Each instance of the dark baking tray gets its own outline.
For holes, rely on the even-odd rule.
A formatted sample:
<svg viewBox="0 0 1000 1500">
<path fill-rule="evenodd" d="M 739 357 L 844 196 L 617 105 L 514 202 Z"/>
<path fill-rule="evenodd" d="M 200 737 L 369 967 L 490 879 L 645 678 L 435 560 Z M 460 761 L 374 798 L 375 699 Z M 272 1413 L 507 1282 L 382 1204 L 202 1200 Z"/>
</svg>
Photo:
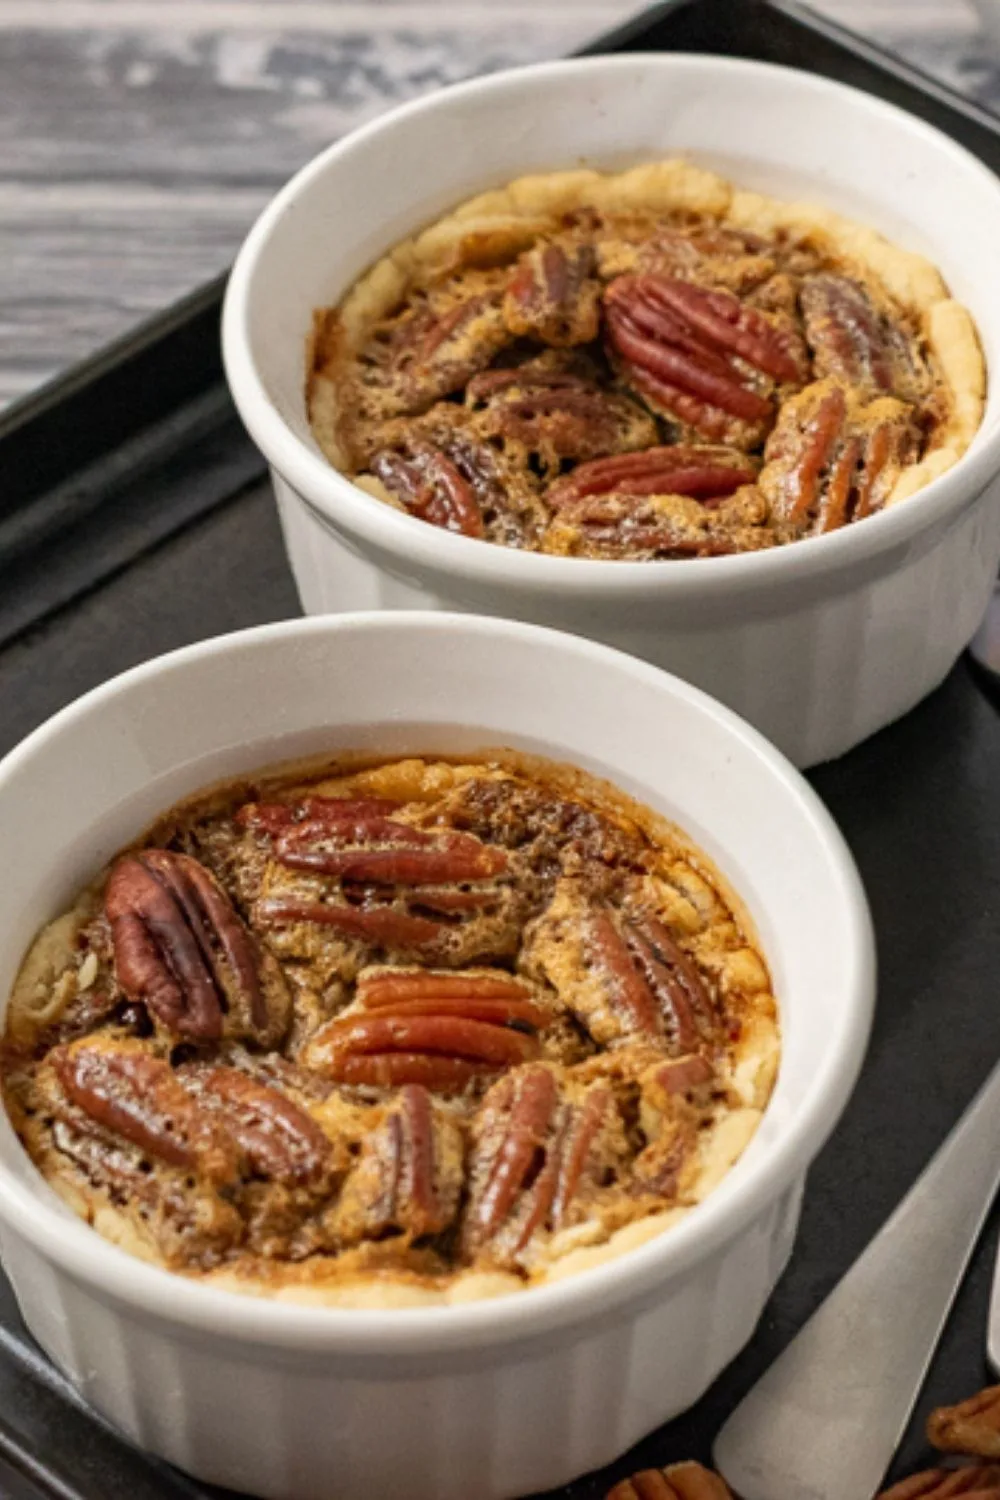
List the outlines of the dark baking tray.
<svg viewBox="0 0 1000 1500">
<path fill-rule="evenodd" d="M 72 697 L 139 660 L 195 639 L 299 612 L 261 462 L 240 427 L 222 384 L 217 329 L 222 284 L 217 282 L 9 413 L 0 423 L 0 752 Z M 706 1458 L 717 1425 L 863 1248 L 958 1116 L 1000 1049 L 1000 813 L 1000 716 L 964 661 L 941 689 L 902 722 L 810 778 L 842 826 L 861 868 L 876 919 L 881 971 L 878 1017 L 864 1074 L 843 1122 L 812 1172 L 797 1250 L 750 1345 L 699 1404 L 602 1475 L 588 1477 L 559 1493 L 574 1500 L 594 1500 L 630 1469 L 689 1456 Z M 136 1452 L 85 1411 L 25 1334 L 8 1287 L 0 1281 L 0 1494 L 20 1500 L 166 1500 L 209 1496 L 212 1492 Z M 657 6 L 588 50 L 696 49 L 781 61 L 852 82 L 932 120 L 1000 170 L 1000 122 L 899 62 L 800 9 L 753 0 L 676 0 Z M 926 1387 L 922 1408 L 972 1391 L 985 1380 L 984 1325 L 997 1224 L 991 1223 L 973 1264 Z M 923 1456 L 919 1418 L 904 1443 L 895 1473 Z"/>
</svg>

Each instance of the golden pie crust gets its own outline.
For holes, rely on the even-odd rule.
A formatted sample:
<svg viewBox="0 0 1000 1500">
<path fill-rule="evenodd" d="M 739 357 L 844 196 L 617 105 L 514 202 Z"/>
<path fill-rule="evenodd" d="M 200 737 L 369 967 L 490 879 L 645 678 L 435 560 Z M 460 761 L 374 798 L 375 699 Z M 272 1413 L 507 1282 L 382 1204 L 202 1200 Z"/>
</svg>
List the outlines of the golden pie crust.
<svg viewBox="0 0 1000 1500">
<path fill-rule="evenodd" d="M 313 434 L 329 462 L 383 501 L 446 527 L 530 550 L 593 556 L 700 556 L 772 545 L 832 529 L 911 495 L 959 461 L 981 423 L 985 390 L 984 361 L 973 321 L 930 262 L 865 226 L 813 203 L 784 201 L 740 189 L 722 177 L 676 158 L 613 173 L 579 170 L 527 176 L 477 196 L 392 250 L 355 284 L 339 307 L 318 311 L 308 356 L 307 397 Z M 785 409 L 791 396 L 824 380 L 824 352 L 803 345 L 801 310 L 775 312 L 777 291 L 738 290 L 738 299 L 802 345 L 802 369 L 790 385 L 763 379 L 734 356 L 740 378 L 766 396 L 773 408 L 756 440 L 736 441 L 763 469 L 759 487 L 751 476 L 730 504 L 671 494 L 668 483 L 642 506 L 637 531 L 627 485 L 620 484 L 609 512 L 589 534 L 615 537 L 613 550 L 579 543 L 580 527 L 572 514 L 564 526 L 548 507 L 551 483 L 575 456 L 543 457 L 544 482 L 538 482 L 539 456 L 517 445 L 513 469 L 507 442 L 494 484 L 514 497 L 510 524 L 470 522 L 427 495 L 427 471 L 395 484 L 367 468 L 379 440 L 390 451 L 408 453 L 407 420 L 423 445 L 437 445 L 470 478 L 450 444 L 468 378 L 401 413 L 376 439 L 357 418 L 367 396 L 358 373 L 388 328 L 414 299 L 441 297 L 448 286 L 488 295 L 539 246 L 572 238 L 589 214 L 602 235 L 621 225 L 627 238 L 637 224 L 690 236 L 718 231 L 751 237 L 783 272 L 794 262 L 863 290 L 874 313 L 907 344 L 927 389 L 915 405 L 905 392 L 892 410 L 882 406 L 859 424 L 840 416 L 842 475 L 829 455 L 818 502 L 805 507 L 798 491 L 816 414 L 806 411 L 800 431 Z M 613 255 L 596 273 L 603 298 L 602 332 L 586 346 L 602 364 L 597 384 L 629 398 L 660 430 L 643 442 L 634 431 L 608 453 L 717 441 L 647 396 L 649 387 L 615 350 L 607 290 L 616 275 Z M 542 354 L 550 369 L 571 367 L 544 337 L 519 342 L 485 324 L 473 330 L 491 371 Z M 838 495 L 848 469 L 862 463 L 890 429 L 896 448 L 888 461 L 881 445 L 871 467 L 879 482 L 858 484 L 847 501 Z M 771 452 L 785 453 L 792 442 L 793 478 L 780 468 L 772 482 Z M 849 360 L 835 369 L 835 380 L 854 398 Z M 498 449 L 497 437 L 477 413 L 474 432 Z M 894 395 L 887 382 L 861 391 L 863 400 Z M 676 274 L 701 286 L 698 266 Z M 673 551 L 663 539 L 675 532 L 679 542 Z M 706 508 L 720 511 L 703 523 Z"/>
<path fill-rule="evenodd" d="M 493 1297 L 557 1280 L 642 1244 L 675 1223 L 717 1185 L 755 1133 L 777 1074 L 780 1034 L 768 971 L 737 897 L 677 828 L 593 777 L 534 758 L 494 751 L 479 757 L 313 765 L 214 790 L 170 812 L 37 937 L 11 994 L 2 1049 L 4 1101 L 26 1149 L 50 1185 L 101 1234 L 139 1257 L 212 1285 L 281 1300 L 353 1307 L 413 1306 Z"/>
</svg>

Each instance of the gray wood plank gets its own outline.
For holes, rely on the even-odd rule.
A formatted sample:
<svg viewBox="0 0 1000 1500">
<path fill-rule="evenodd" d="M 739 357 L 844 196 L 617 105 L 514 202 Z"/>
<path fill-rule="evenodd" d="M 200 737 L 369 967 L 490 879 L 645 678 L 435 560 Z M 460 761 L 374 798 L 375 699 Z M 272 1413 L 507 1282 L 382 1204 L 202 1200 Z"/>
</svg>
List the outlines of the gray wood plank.
<svg viewBox="0 0 1000 1500">
<path fill-rule="evenodd" d="M 225 267 L 257 211 L 282 181 L 321 147 L 392 104 L 464 76 L 567 52 L 633 11 L 628 0 L 253 0 L 0 0 L 0 404 L 16 397 Z M 958 0 L 823 0 L 823 9 L 983 99 L 1000 99 L 1000 74 L 980 40 L 973 12 Z"/>
</svg>

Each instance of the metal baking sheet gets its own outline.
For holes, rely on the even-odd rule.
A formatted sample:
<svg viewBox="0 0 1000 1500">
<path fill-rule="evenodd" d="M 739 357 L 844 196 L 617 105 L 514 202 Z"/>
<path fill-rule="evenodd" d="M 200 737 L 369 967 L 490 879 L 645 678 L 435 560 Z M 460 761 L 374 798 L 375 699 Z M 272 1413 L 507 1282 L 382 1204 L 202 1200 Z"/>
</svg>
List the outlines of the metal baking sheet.
<svg viewBox="0 0 1000 1500">
<path fill-rule="evenodd" d="M 150 655 L 220 632 L 299 613 L 262 464 L 242 433 L 222 388 L 215 332 L 221 288 L 216 285 L 0 422 L 0 753 L 77 694 Z M 599 1500 L 613 1481 L 637 1468 L 687 1457 L 707 1458 L 717 1425 L 846 1269 L 910 1184 L 980 1084 L 1000 1047 L 1000 1006 L 994 996 L 1000 953 L 1000 721 L 996 705 L 964 660 L 941 689 L 900 723 L 810 778 L 845 832 L 861 870 L 874 911 L 881 973 L 877 1021 L 864 1074 L 842 1124 L 812 1170 L 797 1250 L 749 1346 L 697 1406 L 607 1470 L 558 1492 L 566 1500 Z M 128 1447 L 83 1409 L 24 1333 L 9 1289 L 0 1281 L 0 1495 L 15 1500 L 195 1500 L 216 1494 Z M 770 58 L 846 79 L 931 118 L 1000 169 L 1000 130 L 987 114 L 804 12 L 750 0 L 683 0 L 658 7 L 593 49 L 694 49 Z M 985 1382 L 985 1319 L 997 1224 L 993 1220 L 973 1264 L 894 1471 L 902 1473 L 923 1459 L 922 1418 L 929 1406 L 969 1393 Z M 96 407 L 102 410 L 100 430 L 79 431 Z M 138 370 L 147 393 L 133 400 Z M 123 406 L 107 407 L 116 389 Z"/>
</svg>

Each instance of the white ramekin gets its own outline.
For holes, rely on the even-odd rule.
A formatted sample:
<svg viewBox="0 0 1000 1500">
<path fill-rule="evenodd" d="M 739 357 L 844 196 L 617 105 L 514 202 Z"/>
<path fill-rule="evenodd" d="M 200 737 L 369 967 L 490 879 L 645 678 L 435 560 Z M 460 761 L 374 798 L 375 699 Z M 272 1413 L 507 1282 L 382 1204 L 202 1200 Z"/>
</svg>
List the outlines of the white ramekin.
<svg viewBox="0 0 1000 1500">
<path fill-rule="evenodd" d="M 720 1187 L 670 1233 L 605 1265 L 542 1289 L 463 1306 L 373 1312 L 284 1305 L 204 1288 L 132 1258 L 101 1239 L 57 1201 L 24 1154 L 5 1117 L 0 1122 L 0 1251 L 29 1329 L 88 1402 L 136 1442 L 206 1480 L 278 1500 L 492 1500 L 548 1489 L 607 1462 L 695 1399 L 748 1339 L 792 1247 L 806 1169 L 840 1114 L 861 1064 L 874 988 L 873 942 L 864 896 L 848 851 L 825 809 L 796 772 L 748 726 L 694 688 L 605 647 L 520 623 L 423 612 L 306 620 L 252 630 L 176 652 L 107 683 L 49 721 L 0 764 L 0 865 L 17 876 L 0 882 L 0 994 L 6 995 L 29 939 L 116 850 L 168 804 L 204 785 L 272 762 L 338 748 L 465 751 L 504 744 L 581 765 L 677 820 L 710 855 L 744 900 L 771 966 L 784 1030 L 779 1082 L 756 1138 Z"/>
<path fill-rule="evenodd" d="M 373 500 L 329 467 L 309 432 L 304 401 L 304 348 L 313 308 L 337 302 L 358 275 L 394 243 L 470 194 L 523 173 L 582 164 L 613 167 L 679 152 L 757 190 L 823 202 L 932 257 L 977 320 L 990 367 L 1000 367 L 1000 282 L 995 265 L 1000 233 L 1000 182 L 966 151 L 933 128 L 873 97 L 818 77 L 765 64 L 717 57 L 640 54 L 534 66 L 451 88 L 392 112 L 326 151 L 297 175 L 262 215 L 237 258 L 226 299 L 223 338 L 228 381 L 247 428 L 271 465 L 285 538 L 305 610 L 312 613 L 368 608 L 459 608 L 550 624 L 606 641 L 675 671 L 743 714 L 801 766 L 834 757 L 903 713 L 940 682 L 979 624 L 1000 556 L 1000 383 L 993 382 L 983 429 L 963 461 L 917 496 L 857 527 L 771 553 L 649 565 L 525 555 L 440 531 Z"/>
</svg>

